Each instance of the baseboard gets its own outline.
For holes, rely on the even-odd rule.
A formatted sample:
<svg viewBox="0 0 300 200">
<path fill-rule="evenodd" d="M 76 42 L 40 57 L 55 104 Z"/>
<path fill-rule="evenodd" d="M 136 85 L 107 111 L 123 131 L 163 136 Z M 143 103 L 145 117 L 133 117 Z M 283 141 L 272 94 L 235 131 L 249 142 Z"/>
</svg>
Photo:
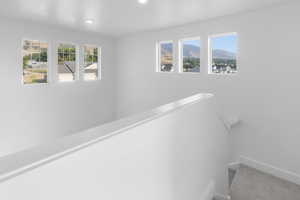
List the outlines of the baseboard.
<svg viewBox="0 0 300 200">
<path fill-rule="evenodd" d="M 290 171 L 284 170 L 274 166 L 261 162 L 245 157 L 246 156 L 241 156 L 239 159 L 239 163 L 253 168 L 263 172 L 274 176 L 290 182 L 300 185 L 300 175 L 292 172 Z"/>
<path fill-rule="evenodd" d="M 215 194 L 213 199 L 216 200 L 230 200 L 230 197 L 220 194 Z"/>
</svg>

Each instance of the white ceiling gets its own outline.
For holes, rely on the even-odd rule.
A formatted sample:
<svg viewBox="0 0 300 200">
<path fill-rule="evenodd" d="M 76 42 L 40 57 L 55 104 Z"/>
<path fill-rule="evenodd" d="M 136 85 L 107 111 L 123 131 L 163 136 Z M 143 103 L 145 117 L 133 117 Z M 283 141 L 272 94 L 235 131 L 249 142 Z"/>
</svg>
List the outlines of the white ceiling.
<svg viewBox="0 0 300 200">
<path fill-rule="evenodd" d="M 286 3 L 294 0 L 150 0 L 147 5 L 138 4 L 136 0 L 1 0 L 0 7 L 0 15 L 13 18 L 37 21 L 41 21 L 45 23 L 63 26 L 76 29 L 92 31 L 117 36 L 130 33 L 179 25 L 192 22 L 236 13 L 268 6 L 279 3 Z M 87 19 L 92 19 L 96 22 L 90 26 L 83 22 Z"/>
</svg>

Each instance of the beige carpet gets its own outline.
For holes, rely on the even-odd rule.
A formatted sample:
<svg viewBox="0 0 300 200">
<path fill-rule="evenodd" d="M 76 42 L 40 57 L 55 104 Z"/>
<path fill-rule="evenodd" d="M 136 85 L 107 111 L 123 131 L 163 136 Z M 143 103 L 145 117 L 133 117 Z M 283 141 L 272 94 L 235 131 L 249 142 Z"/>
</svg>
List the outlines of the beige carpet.
<svg viewBox="0 0 300 200">
<path fill-rule="evenodd" d="M 243 165 L 242 164 L 237 172 L 232 184 L 230 194 L 231 192 L 231 199 L 234 200 L 300 200 L 300 186 L 283 180 L 267 174 L 248 167 Z"/>
</svg>

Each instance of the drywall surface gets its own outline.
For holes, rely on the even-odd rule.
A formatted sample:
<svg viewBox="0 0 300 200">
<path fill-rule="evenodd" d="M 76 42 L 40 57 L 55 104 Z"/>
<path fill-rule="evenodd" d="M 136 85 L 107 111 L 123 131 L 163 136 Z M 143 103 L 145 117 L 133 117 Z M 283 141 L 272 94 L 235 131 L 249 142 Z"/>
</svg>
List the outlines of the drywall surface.
<svg viewBox="0 0 300 200">
<path fill-rule="evenodd" d="M 163 30 L 131 35 L 120 39 L 118 45 L 118 94 L 117 101 L 119 118 L 167 102 L 196 93 L 207 92 L 215 94 L 221 111 L 227 115 L 240 117 L 242 123 L 233 129 L 231 135 L 232 161 L 236 160 L 241 155 L 287 170 L 300 174 L 299 146 L 300 136 L 299 116 L 300 112 L 299 74 L 300 74 L 299 60 L 300 28 L 299 24 L 300 14 L 300 2 L 245 13 Z M 156 73 L 156 51 L 155 47 L 157 40 L 176 40 L 187 37 L 201 36 L 202 40 L 202 50 L 203 58 L 207 58 L 207 39 L 210 34 L 226 33 L 227 32 L 238 32 L 239 42 L 238 75 L 231 76 L 207 75 L 207 59 L 202 60 L 201 74 Z"/>
<path fill-rule="evenodd" d="M 1 93 L 0 116 L 1 123 L 0 132 L 0 156 L 6 155 L 23 149 L 36 144 L 48 141 L 55 138 L 73 133 L 114 119 L 114 62 L 113 58 L 114 54 L 114 40 L 109 37 L 94 35 L 55 28 L 38 24 L 33 24 L 24 22 L 1 18 L 0 23 L 1 27 L 0 32 L 0 53 L 1 57 L 0 68 L 0 89 Z M 56 83 L 32 85 L 22 85 L 22 39 L 28 39 L 48 41 L 51 46 L 56 42 L 69 42 L 77 44 L 94 44 L 102 47 L 102 81 L 84 82 L 80 81 L 69 83 Z M 55 64 L 54 56 L 49 56 L 52 69 L 54 72 Z M 57 52 L 53 47 L 51 53 L 53 55 Z"/>
<path fill-rule="evenodd" d="M 227 187 L 228 137 L 228 132 L 216 113 L 214 98 L 204 98 L 200 97 L 184 105 L 181 100 L 149 112 L 113 123 L 108 127 L 113 128 L 114 125 L 121 130 L 118 134 L 65 156 L 8 180 L 0 183 L 0 198 L 10 200 L 29 199 L 33 200 L 72 199 L 76 200 L 85 199 L 93 200 L 100 199 L 120 200 L 118 199 L 177 200 L 185 199 L 196 200 L 210 200 L 214 193 L 227 194 Z M 100 130 L 104 131 L 108 129 L 100 127 L 89 132 L 85 136 L 97 135 L 105 137 Z M 134 121 L 140 117 L 141 123 L 128 129 L 127 121 Z M 69 145 L 78 135 L 69 136 L 70 141 L 64 139 Z M 150 120 L 144 117 L 149 116 Z M 127 125 L 122 127 L 122 123 Z"/>
</svg>

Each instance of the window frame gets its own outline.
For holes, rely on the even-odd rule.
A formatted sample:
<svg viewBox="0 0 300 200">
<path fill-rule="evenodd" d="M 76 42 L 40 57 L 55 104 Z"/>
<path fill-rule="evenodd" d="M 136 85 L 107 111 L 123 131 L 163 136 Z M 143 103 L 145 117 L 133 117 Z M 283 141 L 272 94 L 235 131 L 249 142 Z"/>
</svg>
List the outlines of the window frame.
<svg viewBox="0 0 300 200">
<path fill-rule="evenodd" d="M 237 32 L 225 32 L 227 33 L 211 34 L 208 37 L 208 75 L 228 76 L 234 76 L 238 74 L 239 70 L 238 64 L 239 56 L 239 39 L 238 35 L 239 36 Z M 236 60 L 237 70 L 235 73 L 213 73 L 212 70 L 212 58 L 213 60 L 212 51 L 212 44 L 211 40 L 214 38 L 220 37 L 231 36 L 233 35 L 236 36 L 237 44 L 236 48 L 237 48 L 236 56 Z"/>
<path fill-rule="evenodd" d="M 80 81 L 80 59 L 80 45 L 77 44 L 73 42 L 63 41 L 59 41 L 55 43 L 55 56 L 52 58 L 55 59 L 56 66 L 55 67 L 56 70 L 55 77 L 56 82 L 62 84 L 67 83 L 73 83 L 79 81 Z M 59 63 L 58 58 L 58 49 L 60 45 L 60 44 L 67 45 L 71 45 L 75 46 L 75 79 L 71 81 L 60 81 L 59 78 L 59 73 L 58 69 Z"/>
<path fill-rule="evenodd" d="M 85 82 L 91 82 L 98 81 L 102 80 L 102 47 L 98 45 L 86 44 L 82 44 L 80 48 L 81 49 L 80 52 L 81 55 L 80 56 L 81 59 L 79 69 L 80 76 L 80 80 L 84 81 Z M 97 68 L 98 72 L 98 76 L 97 79 L 93 80 L 85 80 L 84 78 L 85 72 L 84 68 L 85 60 L 85 54 L 84 47 L 87 47 L 85 46 L 89 47 L 96 48 L 98 49 L 98 53 L 97 55 L 98 59 Z"/>
<path fill-rule="evenodd" d="M 201 36 L 196 36 L 194 37 L 189 37 L 183 38 L 178 40 L 178 53 L 179 51 L 178 58 L 178 68 L 180 74 L 201 74 L 201 69 L 202 47 L 201 49 L 202 45 Z M 199 40 L 200 50 L 199 59 L 200 67 L 199 72 L 184 72 L 183 69 L 183 43 L 184 41 L 188 41 L 191 40 Z"/>
<path fill-rule="evenodd" d="M 156 72 L 161 73 L 176 73 L 176 69 L 175 58 L 176 60 L 175 51 L 175 44 L 174 40 L 161 40 L 156 43 Z M 164 44 L 168 44 L 171 43 L 172 45 L 172 60 L 173 70 L 169 71 L 162 71 L 161 68 L 161 45 Z"/>
<path fill-rule="evenodd" d="M 44 39 L 28 39 L 31 37 L 23 37 L 21 40 L 21 54 L 20 59 L 21 57 L 21 61 L 20 65 L 22 70 L 21 71 L 21 83 L 22 85 L 27 87 L 38 86 L 48 85 L 51 81 L 51 79 L 50 77 L 52 73 L 51 72 L 51 66 L 52 62 L 51 61 L 52 57 L 51 52 L 51 44 L 48 40 Z M 23 76 L 24 71 L 23 66 L 23 54 L 24 42 L 26 41 L 37 41 L 41 43 L 47 43 L 47 78 L 47 82 L 45 83 L 28 83 L 26 84 L 24 80 L 24 74 Z"/>
</svg>

